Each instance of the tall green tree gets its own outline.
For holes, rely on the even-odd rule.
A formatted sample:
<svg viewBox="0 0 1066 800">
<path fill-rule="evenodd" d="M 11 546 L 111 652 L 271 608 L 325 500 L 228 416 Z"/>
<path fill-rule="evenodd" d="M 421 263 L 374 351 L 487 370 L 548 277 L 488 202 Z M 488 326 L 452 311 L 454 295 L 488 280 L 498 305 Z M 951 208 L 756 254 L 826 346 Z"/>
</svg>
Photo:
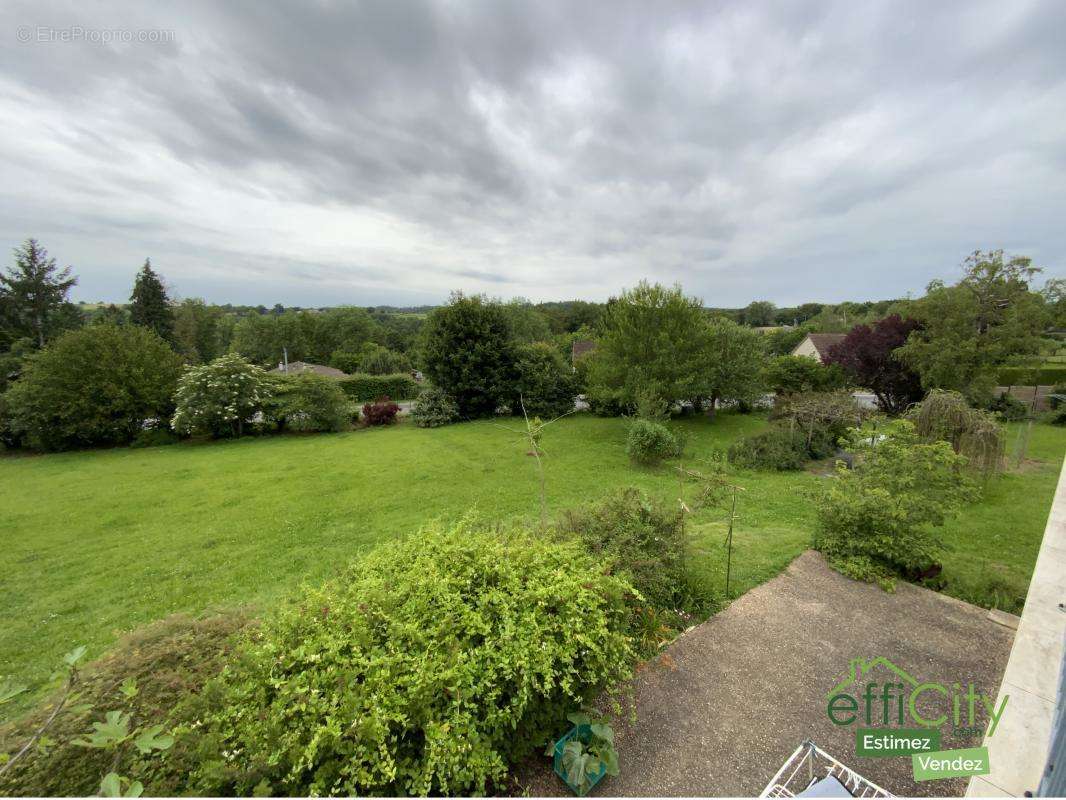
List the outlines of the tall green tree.
<svg viewBox="0 0 1066 800">
<path fill-rule="evenodd" d="M 643 281 L 607 304 L 601 319 L 599 343 L 589 362 L 587 380 L 589 394 L 599 406 L 617 408 L 634 407 L 639 398 L 654 397 L 668 404 L 674 404 L 698 395 L 700 384 L 698 372 L 704 347 L 701 337 L 707 320 L 699 299 L 684 296 L 680 286 L 669 288 Z"/>
<path fill-rule="evenodd" d="M 698 337 L 701 347 L 695 371 L 696 392 L 691 399 L 695 408 L 700 409 L 706 400 L 712 410 L 723 400 L 750 405 L 765 393 L 765 367 L 767 358 L 764 337 L 758 332 L 727 319 L 718 317 L 704 322 Z"/>
<path fill-rule="evenodd" d="M 174 308 L 174 342 L 176 350 L 192 363 L 207 363 L 222 354 L 219 333 L 219 321 L 222 315 L 221 310 L 216 306 L 209 306 L 200 298 L 187 298 Z"/>
<path fill-rule="evenodd" d="M 772 302 L 766 301 L 752 301 L 742 312 L 744 323 L 750 326 L 769 326 L 775 323 L 776 306 Z"/>
<path fill-rule="evenodd" d="M 376 340 L 377 327 L 369 313 L 363 307 L 345 306 L 329 309 L 319 314 L 303 314 L 311 320 L 311 358 L 315 363 L 328 364 L 330 357 L 335 351 L 358 352 L 369 342 Z"/>
<path fill-rule="evenodd" d="M 1042 270 L 1032 266 L 1031 258 L 1018 256 L 1007 258 L 1002 250 L 976 251 L 964 261 L 964 277 L 955 286 L 945 286 L 941 280 L 930 283 L 925 296 L 911 304 L 908 312 L 923 323 L 923 328 L 915 331 L 898 351 L 898 358 L 919 374 L 924 388 L 942 388 L 960 391 L 971 399 L 986 397 L 995 385 L 997 369 L 1014 357 L 1039 352 L 1041 334 L 1048 320 L 1044 297 L 1030 290 L 1029 281 Z"/>
<path fill-rule="evenodd" d="M 519 343 L 524 344 L 550 341 L 552 334 L 549 318 L 526 299 L 517 297 L 502 306 L 508 317 L 515 340 Z"/>
<path fill-rule="evenodd" d="M 323 312 L 297 311 L 290 310 L 279 313 L 246 314 L 235 324 L 230 349 L 261 365 L 277 365 L 287 353 L 289 362 L 299 360 L 327 365 L 335 352 L 357 353 L 369 342 L 374 341 L 379 332 L 378 326 L 364 308 L 356 307 L 336 307 Z"/>
<path fill-rule="evenodd" d="M 131 323 L 150 329 L 166 342 L 174 343 L 174 316 L 165 287 L 160 277 L 151 267 L 150 260 L 147 258 L 136 278 L 131 296 L 130 313 Z"/>
<path fill-rule="evenodd" d="M 1056 328 L 1066 327 L 1066 279 L 1060 278 L 1054 278 L 1047 281 L 1041 293 L 1044 298 L 1048 308 L 1049 318 L 1049 323 Z"/>
<path fill-rule="evenodd" d="M 512 400 L 516 377 L 516 346 L 506 313 L 499 303 L 489 301 L 483 297 L 454 294 L 448 305 L 435 309 L 429 316 L 423 330 L 422 358 L 426 375 L 434 384 L 454 398 L 463 417 L 490 416 L 498 407 Z"/>
<path fill-rule="evenodd" d="M 55 258 L 49 258 L 47 251 L 33 238 L 29 238 L 21 247 L 14 249 L 15 263 L 5 274 L 0 274 L 0 333 L 5 347 L 22 338 L 31 338 L 40 349 L 51 339 L 66 329 L 79 326 L 82 316 L 76 307 L 67 300 L 68 292 L 77 282 L 69 266 L 62 269 L 57 267 Z"/>
</svg>

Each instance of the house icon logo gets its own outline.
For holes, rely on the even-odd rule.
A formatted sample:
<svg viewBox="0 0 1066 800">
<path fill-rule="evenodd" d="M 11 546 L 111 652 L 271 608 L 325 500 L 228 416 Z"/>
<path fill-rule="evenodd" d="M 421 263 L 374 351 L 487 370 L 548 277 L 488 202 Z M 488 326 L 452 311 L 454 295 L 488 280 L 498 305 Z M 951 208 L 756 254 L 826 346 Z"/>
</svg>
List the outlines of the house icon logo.
<svg viewBox="0 0 1066 800">
<path fill-rule="evenodd" d="M 883 667 L 895 675 L 902 684 L 914 687 L 919 686 L 919 681 L 912 676 L 905 670 L 884 657 L 876 657 L 868 660 L 859 658 L 850 660 L 848 675 L 827 693 L 827 697 L 846 693 L 849 686 L 857 683 L 878 667 Z"/>
</svg>

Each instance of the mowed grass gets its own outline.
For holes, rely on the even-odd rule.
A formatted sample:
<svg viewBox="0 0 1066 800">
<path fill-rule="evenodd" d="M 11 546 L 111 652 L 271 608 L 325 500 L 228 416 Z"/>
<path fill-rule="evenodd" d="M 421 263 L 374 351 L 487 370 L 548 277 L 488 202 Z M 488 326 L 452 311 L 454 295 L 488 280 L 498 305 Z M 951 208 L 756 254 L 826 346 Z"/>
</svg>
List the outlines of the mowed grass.
<svg viewBox="0 0 1066 800">
<path fill-rule="evenodd" d="M 263 607 L 304 581 L 321 579 L 377 543 L 414 533 L 431 518 L 453 519 L 473 508 L 490 519 L 538 518 L 536 466 L 513 420 L 422 430 L 410 424 L 331 435 L 281 437 L 0 459 L 0 674 L 40 688 L 63 653 L 81 643 L 98 656 L 120 632 L 176 612 L 246 604 Z M 945 535 L 954 548 L 945 559 L 946 591 L 990 605 L 989 576 L 994 576 L 1006 597 L 1024 596 L 1066 445 L 1066 430 L 1035 426 L 1028 457 L 1039 460 L 993 482 L 983 502 L 967 509 Z M 813 471 L 779 473 L 739 472 L 732 479 L 744 488 L 738 503 L 730 591 L 733 597 L 773 576 L 809 544 L 815 521 L 814 498 L 826 477 Z M 544 439 L 548 502 L 552 513 L 596 499 L 611 489 L 633 485 L 675 503 L 679 484 L 672 470 L 631 467 L 624 453 L 625 421 L 576 415 L 547 428 Z M 687 418 L 673 422 L 688 435 L 686 466 L 706 470 L 712 453 L 768 424 L 758 415 L 720 414 L 717 419 Z M 693 542 L 693 564 L 717 587 L 725 588 L 725 509 L 699 508 L 688 520 Z M 33 692 L 2 709 L 8 717 L 33 701 Z M 691 504 L 698 490 L 688 483 L 685 497 Z"/>
</svg>

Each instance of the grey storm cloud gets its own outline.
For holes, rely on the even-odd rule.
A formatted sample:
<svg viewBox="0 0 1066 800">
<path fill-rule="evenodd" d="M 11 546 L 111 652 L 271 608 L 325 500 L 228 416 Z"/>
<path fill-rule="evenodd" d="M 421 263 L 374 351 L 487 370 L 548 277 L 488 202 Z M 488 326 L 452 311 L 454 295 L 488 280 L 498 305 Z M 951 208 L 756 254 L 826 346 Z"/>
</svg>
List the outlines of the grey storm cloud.
<svg viewBox="0 0 1066 800">
<path fill-rule="evenodd" d="M 1058 2 L 710 3 L 676 2 L 380 2 L 351 3 L 7 4 L 0 60 L 0 177 L 0 246 L 34 235 L 81 276 L 80 297 L 122 299 L 140 262 L 148 255 L 182 295 L 234 302 L 402 304 L 441 301 L 452 289 L 548 298 L 603 298 L 644 277 L 681 284 L 713 305 L 897 297 L 953 272 L 967 251 L 995 246 L 1031 255 L 1052 274 L 1064 271 L 1066 179 L 1066 4 Z M 165 31 L 165 41 L 89 41 L 93 32 Z M 76 41 L 56 40 L 54 32 L 84 31 Z"/>
</svg>

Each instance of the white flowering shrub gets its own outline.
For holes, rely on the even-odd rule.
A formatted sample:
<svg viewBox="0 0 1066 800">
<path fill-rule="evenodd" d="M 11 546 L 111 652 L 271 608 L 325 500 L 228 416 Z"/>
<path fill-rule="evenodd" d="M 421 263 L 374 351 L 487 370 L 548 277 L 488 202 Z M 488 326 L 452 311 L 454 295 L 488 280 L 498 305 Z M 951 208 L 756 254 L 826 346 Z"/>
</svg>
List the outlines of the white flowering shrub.
<svg viewBox="0 0 1066 800">
<path fill-rule="evenodd" d="M 245 431 L 245 426 L 260 417 L 264 406 L 272 397 L 271 384 L 265 372 L 236 354 L 221 356 L 206 365 L 189 367 L 179 380 L 175 401 L 176 410 L 171 421 L 173 429 L 182 435 L 207 434 L 217 437 L 240 437 Z"/>
</svg>

